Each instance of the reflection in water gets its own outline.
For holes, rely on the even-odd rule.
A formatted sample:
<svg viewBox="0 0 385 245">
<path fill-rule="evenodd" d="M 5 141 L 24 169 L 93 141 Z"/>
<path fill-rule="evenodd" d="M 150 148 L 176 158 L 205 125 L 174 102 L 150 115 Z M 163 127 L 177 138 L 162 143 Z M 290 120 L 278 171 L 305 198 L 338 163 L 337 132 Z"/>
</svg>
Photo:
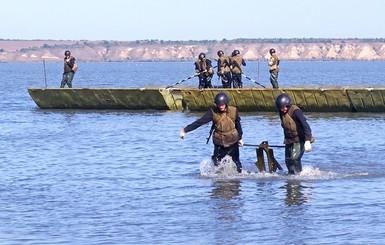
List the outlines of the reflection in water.
<svg viewBox="0 0 385 245">
<path fill-rule="evenodd" d="M 243 210 L 241 210 L 244 202 L 240 200 L 241 194 L 241 189 L 240 191 L 241 184 L 240 180 L 213 180 L 213 188 L 210 194 L 211 201 L 210 204 L 215 218 L 211 221 L 215 231 L 213 235 L 214 235 L 214 241 L 221 241 L 221 244 L 231 244 L 241 239 L 239 231 L 237 226 L 242 219 Z"/>
<path fill-rule="evenodd" d="M 211 195 L 212 193 L 211 197 L 226 200 L 230 200 L 240 194 L 240 181 L 238 180 L 218 180 L 213 182 L 214 186 Z"/>
<path fill-rule="evenodd" d="M 287 179 L 287 183 L 283 187 L 286 191 L 286 195 L 284 201 L 287 206 L 283 211 L 281 215 L 282 221 L 281 227 L 282 225 L 281 233 L 283 237 L 287 237 L 291 240 L 290 244 L 308 244 L 307 238 L 309 227 L 311 227 L 313 220 L 307 218 L 309 217 L 308 210 L 310 206 L 311 195 L 310 190 L 311 192 L 312 187 L 304 186 L 299 179 Z"/>
<path fill-rule="evenodd" d="M 240 192 L 241 182 L 238 180 L 218 180 L 213 182 L 214 187 L 211 192 L 209 196 L 213 199 L 212 207 L 217 214 L 217 220 L 229 220 L 233 221 L 239 219 L 240 210 L 239 209 L 242 205 L 238 197 L 240 195 L 241 191 Z"/>
<path fill-rule="evenodd" d="M 305 204 L 309 202 L 309 193 L 307 193 L 305 188 L 309 188 L 302 185 L 301 184 L 299 180 L 292 179 L 288 179 L 286 185 L 285 184 L 286 191 L 286 195 L 285 202 L 288 206 Z"/>
</svg>

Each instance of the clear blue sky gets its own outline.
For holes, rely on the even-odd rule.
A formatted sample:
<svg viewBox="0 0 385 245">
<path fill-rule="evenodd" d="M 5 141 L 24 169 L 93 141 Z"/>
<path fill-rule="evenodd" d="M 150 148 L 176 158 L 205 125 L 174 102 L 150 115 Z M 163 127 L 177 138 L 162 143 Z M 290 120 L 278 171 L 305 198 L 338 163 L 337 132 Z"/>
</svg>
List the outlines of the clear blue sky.
<svg viewBox="0 0 385 245">
<path fill-rule="evenodd" d="M 0 39 L 27 39 L 78 40 L 125 40 L 130 41 L 148 39 L 171 40 L 215 40 L 245 38 L 385 38 L 385 30 L 383 26 L 385 22 L 385 0 L 267 0 L 263 1 L 255 0 L 109 0 L 105 1 L 95 0 L 65 0 L 61 1 L 51 0 L 8 0 L 2 2 L 0 18 Z"/>
</svg>

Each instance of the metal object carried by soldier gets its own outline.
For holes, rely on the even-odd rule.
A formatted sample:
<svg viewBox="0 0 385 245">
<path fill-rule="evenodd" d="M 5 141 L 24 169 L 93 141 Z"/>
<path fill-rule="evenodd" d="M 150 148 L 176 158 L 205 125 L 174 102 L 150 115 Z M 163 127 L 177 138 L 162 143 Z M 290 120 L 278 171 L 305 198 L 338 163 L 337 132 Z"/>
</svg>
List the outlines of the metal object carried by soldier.
<svg viewBox="0 0 385 245">
<path fill-rule="evenodd" d="M 269 149 L 269 146 L 267 141 L 263 141 L 256 150 L 257 158 L 256 166 L 260 172 L 266 172 L 265 162 L 264 153 L 265 152 L 267 156 L 268 165 L 268 169 L 269 173 L 272 173 L 277 171 L 277 169 L 282 170 L 284 170 L 283 169 L 276 159 L 275 160 L 273 149 Z"/>
</svg>

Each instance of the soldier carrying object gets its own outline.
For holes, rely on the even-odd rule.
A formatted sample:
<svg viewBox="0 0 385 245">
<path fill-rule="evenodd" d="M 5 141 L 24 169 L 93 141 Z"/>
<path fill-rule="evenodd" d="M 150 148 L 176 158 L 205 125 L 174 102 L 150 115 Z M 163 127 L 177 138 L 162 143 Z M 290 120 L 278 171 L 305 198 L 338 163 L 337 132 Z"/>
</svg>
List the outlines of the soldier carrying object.
<svg viewBox="0 0 385 245">
<path fill-rule="evenodd" d="M 238 108 L 228 105 L 230 101 L 228 96 L 226 93 L 220 92 L 214 98 L 215 107 L 211 108 L 199 119 L 183 128 L 180 132 L 180 136 L 183 140 L 186 133 L 192 131 L 201 126 L 210 122 L 212 123 L 214 150 L 212 157 L 215 166 L 218 166 L 223 158 L 227 155 L 231 156 L 232 159 L 236 166 L 238 174 L 242 172 L 242 165 L 239 158 L 239 147 L 243 146 L 242 135 L 243 133 L 241 125 L 241 119 L 238 113 Z"/>
<path fill-rule="evenodd" d="M 200 53 L 198 57 L 198 58 L 194 64 L 195 66 L 195 71 L 199 79 L 199 84 L 198 88 L 200 89 L 207 88 L 212 88 L 212 86 L 211 82 L 214 72 L 212 65 L 212 63 L 210 59 L 206 59 L 206 57 L 205 53 Z"/>
</svg>

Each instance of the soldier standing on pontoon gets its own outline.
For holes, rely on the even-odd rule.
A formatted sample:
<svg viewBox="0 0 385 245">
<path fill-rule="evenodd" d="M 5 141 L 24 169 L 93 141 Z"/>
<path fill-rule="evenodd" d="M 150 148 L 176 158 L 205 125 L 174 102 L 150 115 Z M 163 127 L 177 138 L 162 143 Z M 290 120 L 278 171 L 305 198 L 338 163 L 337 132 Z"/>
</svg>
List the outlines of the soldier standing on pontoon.
<svg viewBox="0 0 385 245">
<path fill-rule="evenodd" d="M 232 79 L 230 67 L 230 60 L 229 56 L 225 55 L 223 51 L 221 50 L 220 49 L 217 53 L 217 54 L 219 57 L 217 63 L 217 73 L 218 77 L 220 77 L 222 81 L 223 88 L 231 88 L 231 79 Z"/>
<path fill-rule="evenodd" d="M 211 82 L 214 72 L 212 65 L 212 63 L 210 59 L 206 59 L 206 57 L 205 53 L 200 53 L 198 58 L 194 64 L 195 66 L 195 72 L 199 79 L 199 89 L 208 88 L 212 88 L 212 84 Z"/>
<path fill-rule="evenodd" d="M 235 50 L 232 52 L 232 56 L 230 58 L 230 66 L 232 74 L 232 78 L 233 88 L 241 88 L 243 87 L 242 78 L 243 71 L 242 70 L 242 66 L 246 66 L 246 62 L 245 61 L 240 55 L 240 51 L 239 50 Z"/>
<path fill-rule="evenodd" d="M 271 48 L 269 51 L 270 55 L 271 55 L 268 63 L 269 67 L 270 77 L 270 81 L 272 85 L 275 89 L 279 88 L 278 83 L 279 64 L 279 59 L 274 48 Z"/>
</svg>

